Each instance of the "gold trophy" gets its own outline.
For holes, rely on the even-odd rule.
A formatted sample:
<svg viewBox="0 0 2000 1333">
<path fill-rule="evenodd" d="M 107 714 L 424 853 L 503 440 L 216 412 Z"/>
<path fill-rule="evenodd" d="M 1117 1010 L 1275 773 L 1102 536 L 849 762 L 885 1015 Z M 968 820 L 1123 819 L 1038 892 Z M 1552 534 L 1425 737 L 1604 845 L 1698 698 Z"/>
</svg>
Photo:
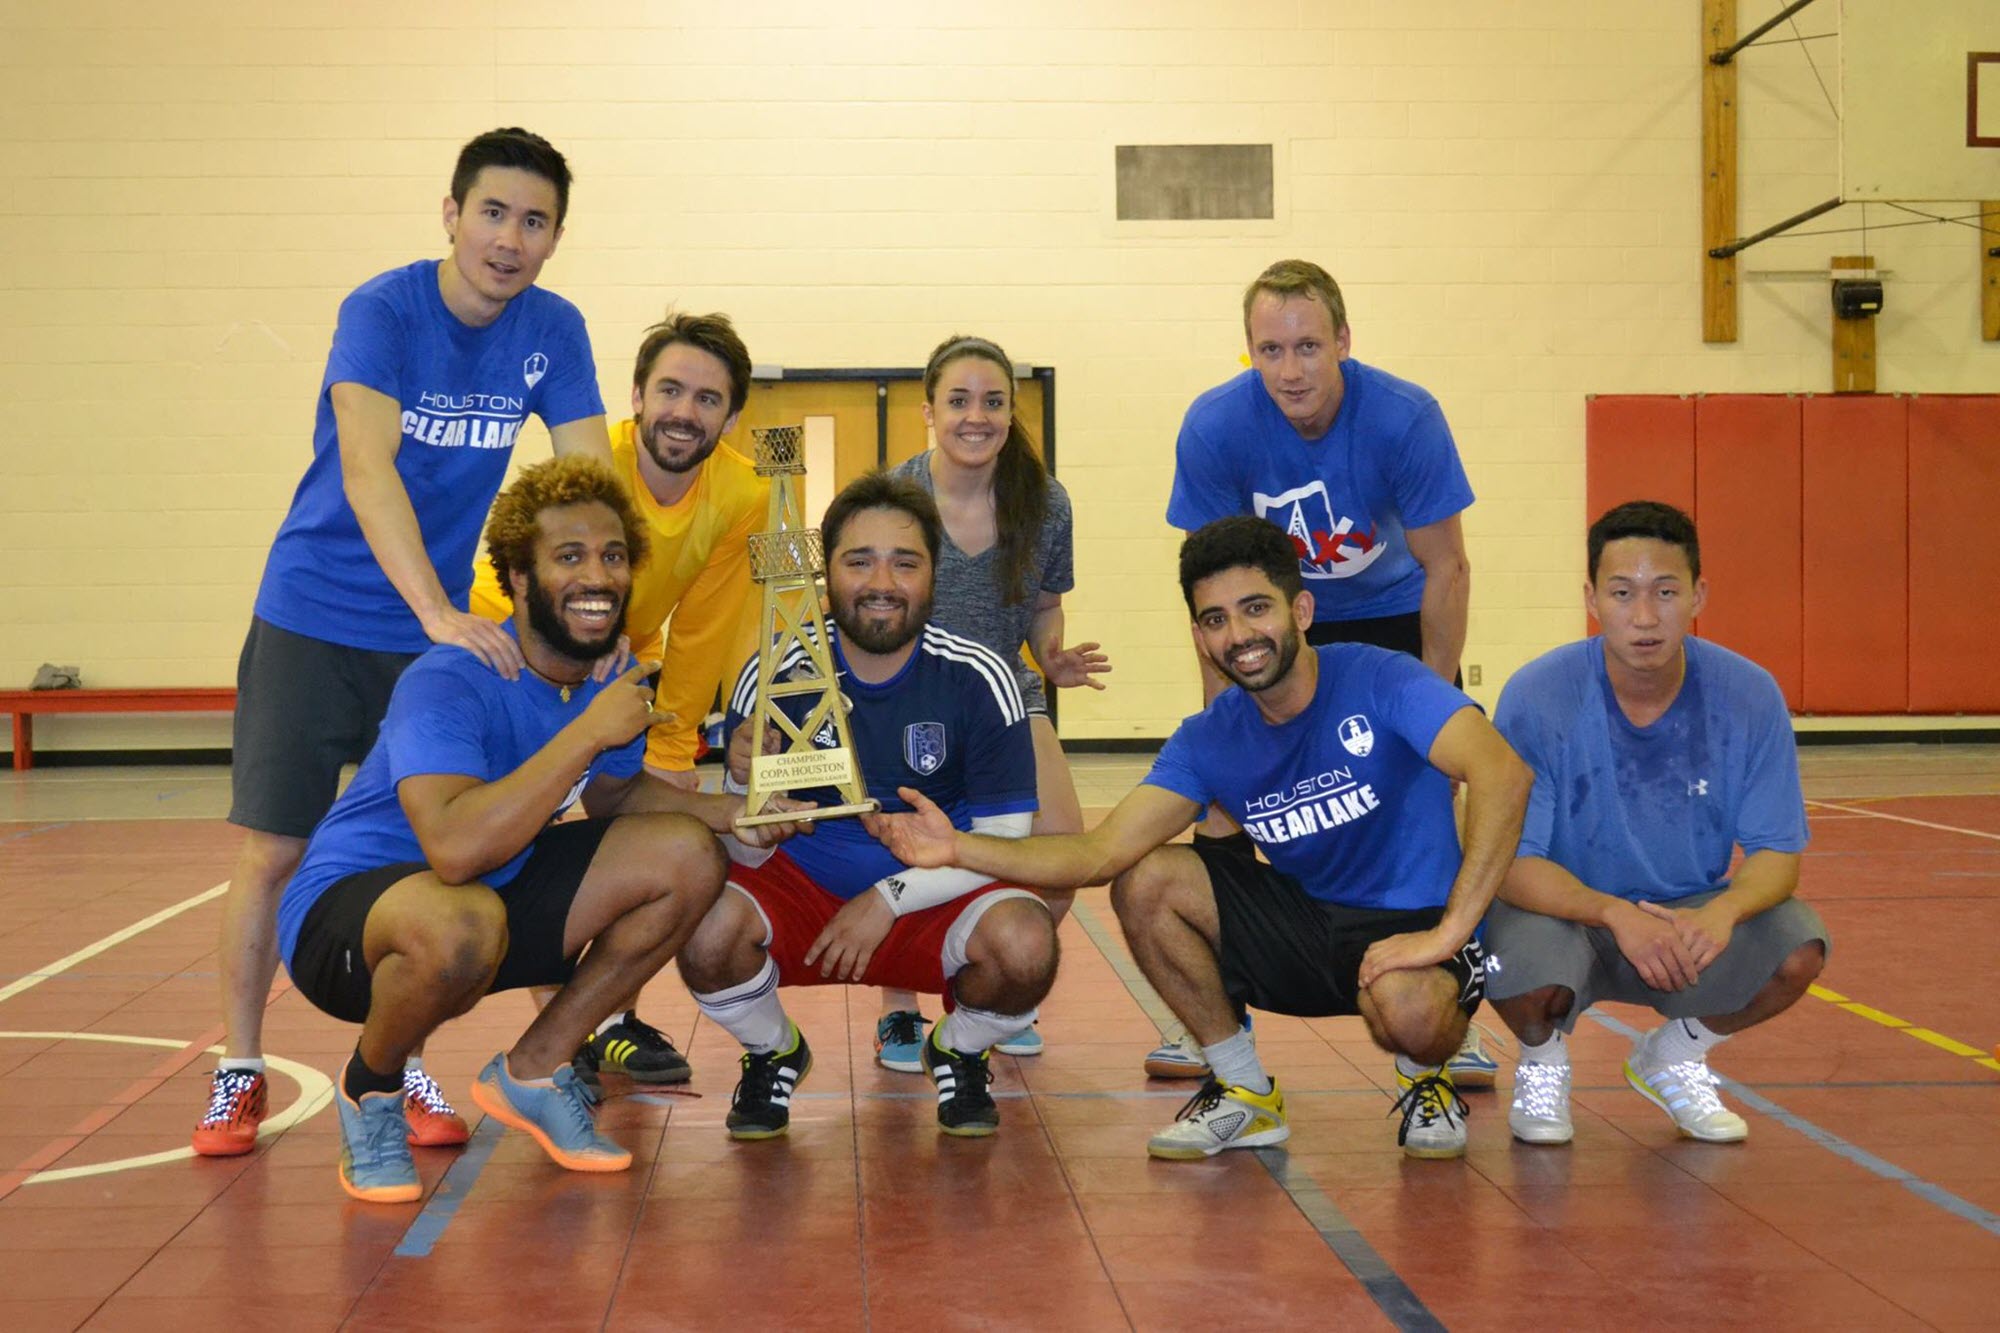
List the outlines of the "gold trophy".
<svg viewBox="0 0 2000 1333">
<path fill-rule="evenodd" d="M 800 479 L 804 473 L 802 426 L 753 429 L 756 472 L 772 479 L 766 529 L 748 537 L 752 577 L 761 587 L 760 649 L 754 709 L 744 722 L 758 738 L 774 727 L 785 740 L 779 754 L 753 753 L 742 826 L 803 821 L 876 812 L 880 804 L 867 796 L 848 722 L 848 704 L 840 689 L 821 608 L 825 563 L 822 532 L 803 520 Z M 842 804 L 805 810 L 767 811 L 771 797 L 787 792 L 828 787 L 837 789 L 844 799 Z M 817 699 L 802 723 L 794 724 L 777 701 L 802 694 Z M 790 657 L 794 660 L 781 679 L 777 668 Z M 814 738 L 831 738 L 831 746 L 819 745 Z"/>
</svg>

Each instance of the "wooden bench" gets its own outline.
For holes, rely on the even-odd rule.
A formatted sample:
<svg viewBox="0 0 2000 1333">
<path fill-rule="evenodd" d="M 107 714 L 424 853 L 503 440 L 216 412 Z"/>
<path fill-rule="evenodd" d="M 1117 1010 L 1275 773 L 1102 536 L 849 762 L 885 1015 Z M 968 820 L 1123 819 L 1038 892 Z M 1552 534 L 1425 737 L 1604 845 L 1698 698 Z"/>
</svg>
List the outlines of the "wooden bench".
<svg viewBox="0 0 2000 1333">
<path fill-rule="evenodd" d="M 120 713 L 233 712 L 237 695 L 234 687 L 166 687 L 162 688 L 85 688 L 46 690 L 0 690 L 0 711 L 12 714 L 12 768 L 21 772 L 33 768 L 32 736 L 34 715 L 54 713 L 108 714 Z"/>
</svg>

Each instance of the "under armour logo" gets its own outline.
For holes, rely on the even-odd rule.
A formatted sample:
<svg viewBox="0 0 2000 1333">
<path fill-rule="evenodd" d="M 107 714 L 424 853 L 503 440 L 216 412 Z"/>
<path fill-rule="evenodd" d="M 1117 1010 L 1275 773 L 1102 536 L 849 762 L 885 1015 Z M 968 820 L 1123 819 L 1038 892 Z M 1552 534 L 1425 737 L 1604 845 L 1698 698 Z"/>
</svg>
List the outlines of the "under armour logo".
<svg viewBox="0 0 2000 1333">
<path fill-rule="evenodd" d="M 1688 796 L 1706 796 L 1708 792 L 1709 781 L 1705 779 L 1698 779 L 1688 782 Z"/>
</svg>

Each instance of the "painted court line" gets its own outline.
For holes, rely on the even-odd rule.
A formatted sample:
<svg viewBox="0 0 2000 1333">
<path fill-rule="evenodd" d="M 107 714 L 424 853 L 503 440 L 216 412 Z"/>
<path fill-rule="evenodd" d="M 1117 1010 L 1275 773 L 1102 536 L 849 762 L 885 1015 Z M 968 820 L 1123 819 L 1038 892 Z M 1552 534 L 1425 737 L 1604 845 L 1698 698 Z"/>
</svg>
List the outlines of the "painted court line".
<svg viewBox="0 0 2000 1333">
<path fill-rule="evenodd" d="M 36 972 L 24 976 L 0 988 L 0 1002 L 7 1000 L 108 950 L 159 924 L 225 894 L 228 886 L 226 882 L 174 904 L 52 963 Z"/>
<path fill-rule="evenodd" d="M 458 1158 L 447 1170 L 439 1185 L 392 1253 L 400 1257 L 427 1257 L 475 1185 L 485 1165 L 505 1133 L 505 1127 L 489 1115 L 483 1120 Z"/>
<path fill-rule="evenodd" d="M 1845 805 L 1827 801 L 1816 801 L 1811 804 L 1853 815 L 1858 815 L 1993 841 L 2000 841 L 2000 833 L 1969 829 L 1958 826 L 1887 813 L 1862 807 Z"/>
<path fill-rule="evenodd" d="M 1809 994 L 1857 1016 L 1912 1037 L 1951 1054 L 1970 1059 L 1975 1063 L 1989 1069 L 2000 1071 L 2000 1061 L 1985 1051 L 1930 1029 L 1912 1024 L 1893 1015 L 1859 1002 L 1814 982 L 1808 989 Z"/>
<path fill-rule="evenodd" d="M 1928 1180 L 1871 1153 L 1771 1101 L 1744 1084 L 1717 1073 L 1717 1082 L 1749 1107 L 1801 1134 L 1808 1140 L 1882 1178 L 1894 1181 L 1925 1201 L 2000 1237 L 2000 1217 Z M 1588 1016 L 1599 1024 L 1635 1041 L 1641 1033 L 1619 1020 L 1592 1010 Z"/>
<path fill-rule="evenodd" d="M 1334 1254 L 1398 1330 L 1429 1332 L 1445 1328 L 1316 1182 L 1291 1169 L 1287 1152 L 1281 1148 L 1261 1148 L 1250 1150 Z M 1079 900 L 1074 903 L 1071 912 L 1120 980 L 1163 1035 L 1177 1021 L 1141 973 L 1118 938 L 1110 932 L 1091 906 Z"/>
</svg>

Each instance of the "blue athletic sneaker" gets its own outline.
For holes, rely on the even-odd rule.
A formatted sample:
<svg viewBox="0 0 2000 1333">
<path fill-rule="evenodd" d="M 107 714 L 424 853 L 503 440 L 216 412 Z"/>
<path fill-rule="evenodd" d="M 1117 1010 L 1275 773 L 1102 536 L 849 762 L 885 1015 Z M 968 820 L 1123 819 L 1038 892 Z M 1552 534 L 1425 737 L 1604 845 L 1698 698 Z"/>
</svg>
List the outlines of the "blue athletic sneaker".
<svg viewBox="0 0 2000 1333">
<path fill-rule="evenodd" d="M 358 1105 L 342 1091 L 335 1092 L 342 1143 L 339 1170 L 341 1186 L 352 1197 L 366 1202 L 399 1203 L 414 1201 L 421 1196 L 421 1186 L 408 1143 L 410 1129 L 403 1110 L 403 1092 L 364 1094 Z"/>
<path fill-rule="evenodd" d="M 995 1044 L 991 1049 L 996 1053 L 1019 1057 L 1040 1056 L 1044 1049 L 1044 1041 L 1035 1025 L 1031 1025 L 1017 1033 Z"/>
<path fill-rule="evenodd" d="M 596 1096 L 567 1063 L 555 1069 L 552 1088 L 520 1082 L 507 1071 L 504 1055 L 496 1055 L 480 1073 L 473 1087 L 473 1100 L 484 1110 L 505 1125 L 528 1132 L 556 1163 L 575 1172 L 615 1172 L 630 1168 L 631 1153 L 595 1131 Z"/>
<path fill-rule="evenodd" d="M 926 1022 L 921 1013 L 914 1011 L 895 1011 L 880 1017 L 876 1035 L 876 1059 L 881 1066 L 896 1072 L 919 1074 L 924 1072 L 922 1053 Z"/>
</svg>

